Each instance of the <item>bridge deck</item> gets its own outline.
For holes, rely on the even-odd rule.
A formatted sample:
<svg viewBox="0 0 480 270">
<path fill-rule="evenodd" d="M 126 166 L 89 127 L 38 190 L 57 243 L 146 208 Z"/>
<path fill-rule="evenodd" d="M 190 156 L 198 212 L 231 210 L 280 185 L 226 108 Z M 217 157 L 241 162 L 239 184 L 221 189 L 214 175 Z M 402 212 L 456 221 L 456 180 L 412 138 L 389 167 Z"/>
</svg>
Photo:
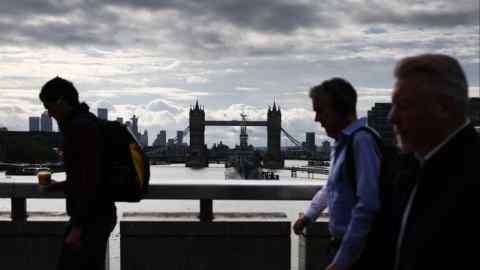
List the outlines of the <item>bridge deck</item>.
<svg viewBox="0 0 480 270">
<path fill-rule="evenodd" d="M 233 121 L 206 121 L 203 123 L 207 126 L 267 126 L 267 121 L 243 121 L 235 120 Z"/>
</svg>

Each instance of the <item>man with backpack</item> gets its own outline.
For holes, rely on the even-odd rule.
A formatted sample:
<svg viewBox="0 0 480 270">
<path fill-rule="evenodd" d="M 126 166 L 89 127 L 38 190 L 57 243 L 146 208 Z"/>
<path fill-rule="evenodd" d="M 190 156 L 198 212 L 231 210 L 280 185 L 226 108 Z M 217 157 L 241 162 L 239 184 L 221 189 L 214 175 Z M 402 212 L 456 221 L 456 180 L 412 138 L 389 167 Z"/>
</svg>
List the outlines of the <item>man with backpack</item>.
<svg viewBox="0 0 480 270">
<path fill-rule="evenodd" d="M 325 128 L 327 135 L 335 140 L 331 158 L 331 167 L 326 186 L 315 195 L 306 214 L 295 222 L 293 229 L 296 234 L 301 234 L 306 225 L 314 222 L 323 210 L 329 208 L 329 229 L 331 237 L 327 255 L 330 261 L 324 268 L 328 270 L 341 269 L 370 269 L 364 267 L 369 265 L 368 259 L 363 256 L 369 233 L 380 208 L 379 187 L 379 182 L 381 151 L 377 143 L 376 132 L 367 127 L 367 118 L 357 118 L 356 109 L 357 95 L 355 90 L 349 82 L 340 78 L 334 78 L 314 87 L 309 91 L 315 113 L 315 120 Z M 352 155 L 354 166 L 347 166 L 348 155 Z M 348 172 L 346 167 L 352 167 L 355 172 Z M 347 154 L 350 150 L 351 154 Z"/>
<path fill-rule="evenodd" d="M 88 105 L 79 102 L 78 93 L 74 86 L 71 82 L 59 77 L 55 77 L 49 81 L 42 87 L 39 97 L 50 116 L 56 120 L 64 140 L 63 156 L 67 180 L 60 182 L 53 181 L 46 189 L 47 191 L 60 190 L 65 191 L 67 213 L 70 218 L 66 231 L 63 245 L 57 267 L 58 270 L 69 269 L 98 270 L 105 269 L 105 256 L 108 239 L 116 223 L 116 208 L 112 199 L 106 196 L 104 176 L 102 169 L 103 142 L 97 118 L 90 112 Z"/>
</svg>

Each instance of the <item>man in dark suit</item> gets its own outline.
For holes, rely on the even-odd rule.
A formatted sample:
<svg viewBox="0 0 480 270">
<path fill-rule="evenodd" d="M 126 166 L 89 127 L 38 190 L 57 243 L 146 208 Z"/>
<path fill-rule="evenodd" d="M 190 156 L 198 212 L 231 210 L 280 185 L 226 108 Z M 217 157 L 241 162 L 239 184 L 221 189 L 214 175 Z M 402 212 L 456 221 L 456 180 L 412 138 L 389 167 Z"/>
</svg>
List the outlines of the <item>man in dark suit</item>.
<svg viewBox="0 0 480 270">
<path fill-rule="evenodd" d="M 393 107 L 389 118 L 394 127 L 398 144 L 403 151 L 411 153 L 417 162 L 417 166 L 409 166 L 410 172 L 397 179 L 397 187 L 394 198 L 395 204 L 392 210 L 395 225 L 394 270 L 439 269 L 464 269 L 477 268 L 479 259 L 475 259 L 473 252 L 477 240 L 469 241 L 478 238 L 478 227 L 474 226 L 475 215 L 479 212 L 473 207 L 479 204 L 475 199 L 479 197 L 480 166 L 479 162 L 480 150 L 480 139 L 468 117 L 468 85 L 464 71 L 457 60 L 447 55 L 429 54 L 403 58 L 395 69 L 396 81 L 392 98 Z"/>
</svg>

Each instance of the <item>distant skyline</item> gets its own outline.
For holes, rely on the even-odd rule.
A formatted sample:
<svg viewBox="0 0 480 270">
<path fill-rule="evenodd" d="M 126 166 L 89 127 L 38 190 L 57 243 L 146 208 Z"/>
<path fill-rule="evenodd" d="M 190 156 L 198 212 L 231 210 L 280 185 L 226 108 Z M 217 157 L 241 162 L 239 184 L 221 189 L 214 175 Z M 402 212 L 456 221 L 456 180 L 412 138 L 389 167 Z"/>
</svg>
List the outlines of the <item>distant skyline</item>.
<svg viewBox="0 0 480 270">
<path fill-rule="evenodd" d="M 241 120 L 240 113 L 245 112 L 250 120 L 265 120 L 268 107 L 275 101 L 282 108 L 282 126 L 298 140 L 305 141 L 305 132 L 315 132 L 317 145 L 326 138 L 324 131 L 314 120 L 307 89 L 332 77 L 343 77 L 352 82 L 359 94 L 359 116 L 363 116 L 377 102 L 389 102 L 393 80 L 392 71 L 395 64 L 401 57 L 422 53 L 445 53 L 458 58 L 466 72 L 472 96 L 480 96 L 480 21 L 478 0 L 389 1 L 377 0 L 319 1 L 313 0 L 199 1 L 189 0 L 145 1 L 129 0 L 64 0 L 18 0 L 0 2 L 0 75 L 0 125 L 12 130 L 28 130 L 29 116 L 40 116 L 44 110 L 38 99 L 38 91 L 46 81 L 58 75 L 73 82 L 79 91 L 81 100 L 87 102 L 95 114 L 99 107 L 108 108 L 110 120 L 131 118 L 135 113 L 139 118 L 139 128 L 149 130 L 149 141 L 153 142 L 160 130 L 167 130 L 168 139 L 188 126 L 188 111 L 197 99 L 205 109 L 207 120 Z M 231 146 L 239 143 L 240 127 L 206 127 L 206 141 L 209 146 L 220 141 Z M 249 142 L 254 145 L 266 145 L 266 129 L 249 127 Z"/>
</svg>

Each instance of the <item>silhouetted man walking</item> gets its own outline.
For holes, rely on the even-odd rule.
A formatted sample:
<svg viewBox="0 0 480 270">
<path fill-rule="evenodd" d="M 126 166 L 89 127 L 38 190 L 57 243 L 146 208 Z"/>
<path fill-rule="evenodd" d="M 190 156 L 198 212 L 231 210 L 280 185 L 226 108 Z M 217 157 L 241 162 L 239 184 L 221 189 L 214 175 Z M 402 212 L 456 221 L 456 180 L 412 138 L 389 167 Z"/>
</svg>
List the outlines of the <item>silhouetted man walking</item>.
<svg viewBox="0 0 480 270">
<path fill-rule="evenodd" d="M 325 269 L 329 270 L 364 269 L 365 257 L 362 257 L 370 230 L 380 206 L 379 189 L 378 181 L 381 155 L 380 150 L 374 137 L 375 131 L 368 128 L 366 118 L 357 118 L 356 109 L 357 95 L 355 90 L 350 83 L 340 78 L 334 78 L 310 89 L 310 95 L 315 113 L 315 121 L 319 122 L 326 131 L 327 135 L 335 140 L 332 158 L 332 163 L 326 186 L 315 195 L 305 216 L 298 219 L 294 225 L 295 233 L 300 234 L 306 225 L 315 221 L 322 211 L 329 207 L 329 229 L 331 237 L 327 255 L 329 262 Z M 353 154 L 354 172 L 347 172 L 346 162 L 349 150 Z"/>
<path fill-rule="evenodd" d="M 65 235 L 63 246 L 57 269 L 62 270 L 80 269 L 85 270 L 103 270 L 105 266 L 105 254 L 109 236 L 116 223 L 116 209 L 114 203 L 106 196 L 102 178 L 102 136 L 95 116 L 89 112 L 89 107 L 84 103 L 79 102 L 78 93 L 72 83 L 59 77 L 57 77 L 47 82 L 42 88 L 39 97 L 47 111 L 57 122 L 64 139 L 64 150 L 63 154 L 66 173 L 66 181 L 52 183 L 46 190 L 63 190 L 66 195 L 66 203 L 67 213 L 70 217 Z"/>
</svg>

